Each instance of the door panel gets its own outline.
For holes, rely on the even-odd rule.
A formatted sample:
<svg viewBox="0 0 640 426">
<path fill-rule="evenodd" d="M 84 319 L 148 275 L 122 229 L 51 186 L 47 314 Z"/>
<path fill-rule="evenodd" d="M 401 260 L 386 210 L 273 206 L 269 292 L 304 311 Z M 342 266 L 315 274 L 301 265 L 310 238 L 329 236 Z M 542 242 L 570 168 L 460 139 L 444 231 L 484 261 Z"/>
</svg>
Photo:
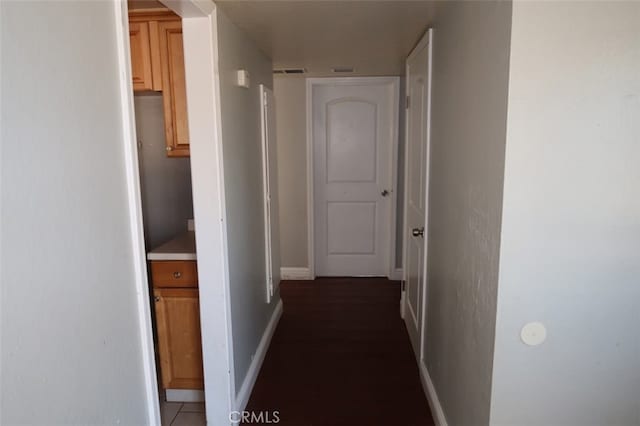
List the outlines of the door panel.
<svg viewBox="0 0 640 426">
<path fill-rule="evenodd" d="M 278 288 L 280 280 L 279 230 L 278 192 L 277 177 L 277 152 L 275 106 L 275 100 L 273 91 L 260 84 L 262 104 L 262 141 L 264 184 L 265 206 L 265 219 L 266 245 L 265 250 L 266 256 L 267 278 L 266 300 L 268 304 Z"/>
<path fill-rule="evenodd" d="M 393 190 L 392 162 L 394 157 L 395 131 L 397 127 L 397 80 L 387 78 L 355 79 L 330 80 L 312 86 L 312 140 L 313 148 L 315 273 L 321 276 L 385 276 L 389 274 L 392 208 L 395 198 Z"/>
<path fill-rule="evenodd" d="M 373 202 L 329 202 L 327 216 L 328 224 L 328 252 L 330 255 L 353 254 L 375 254 L 376 250 L 375 242 L 376 226 L 376 213 L 377 203 Z"/>
<path fill-rule="evenodd" d="M 420 359 L 424 330 L 424 312 L 426 293 L 426 247 L 428 172 L 429 156 L 429 117 L 431 32 L 429 32 L 407 59 L 407 94 L 409 98 L 407 113 L 407 133 L 405 191 L 405 227 L 404 231 L 405 241 L 405 290 L 403 294 L 402 312 L 416 356 Z"/>
<path fill-rule="evenodd" d="M 376 105 L 368 102 L 348 100 L 333 102 L 327 106 L 327 157 L 326 168 L 327 182 L 331 183 L 350 182 L 375 182 L 377 165 L 377 140 L 376 136 L 377 128 L 376 122 L 377 112 Z M 354 161 L 355 157 L 359 161 Z"/>
</svg>

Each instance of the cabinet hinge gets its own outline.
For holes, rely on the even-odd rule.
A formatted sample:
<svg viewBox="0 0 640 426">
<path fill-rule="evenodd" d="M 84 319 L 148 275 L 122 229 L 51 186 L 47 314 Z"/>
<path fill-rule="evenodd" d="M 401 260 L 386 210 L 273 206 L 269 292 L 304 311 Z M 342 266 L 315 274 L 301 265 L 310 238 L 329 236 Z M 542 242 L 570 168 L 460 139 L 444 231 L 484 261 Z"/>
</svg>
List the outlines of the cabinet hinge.
<svg viewBox="0 0 640 426">
<path fill-rule="evenodd" d="M 406 288 L 406 282 L 407 281 L 403 280 L 401 282 L 401 291 L 404 292 Z"/>
<path fill-rule="evenodd" d="M 410 105 L 410 96 L 407 95 L 406 98 L 406 106 L 405 104 L 406 109 L 409 109 Z"/>
</svg>

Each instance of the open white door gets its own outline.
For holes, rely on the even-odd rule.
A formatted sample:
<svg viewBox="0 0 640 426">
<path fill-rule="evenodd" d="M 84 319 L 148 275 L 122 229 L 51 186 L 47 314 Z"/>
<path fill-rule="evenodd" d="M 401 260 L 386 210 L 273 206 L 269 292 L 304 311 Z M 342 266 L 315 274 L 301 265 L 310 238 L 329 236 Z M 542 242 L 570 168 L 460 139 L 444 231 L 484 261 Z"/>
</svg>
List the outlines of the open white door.
<svg viewBox="0 0 640 426">
<path fill-rule="evenodd" d="M 401 311 L 407 327 L 416 356 L 421 359 L 421 351 L 424 332 L 424 312 L 426 296 L 426 238 L 428 203 L 429 132 L 431 64 L 431 47 L 432 29 L 428 31 L 409 56 L 406 65 L 406 88 L 407 102 L 406 127 L 407 131 L 405 169 L 405 201 L 404 258 L 405 284 L 403 288 Z"/>
<path fill-rule="evenodd" d="M 276 291 L 280 281 L 279 231 L 278 210 L 276 133 L 275 110 L 275 100 L 272 90 L 260 84 L 260 98 L 262 105 L 262 136 L 265 208 L 265 244 L 267 279 L 266 300 L 268 304 Z"/>
</svg>

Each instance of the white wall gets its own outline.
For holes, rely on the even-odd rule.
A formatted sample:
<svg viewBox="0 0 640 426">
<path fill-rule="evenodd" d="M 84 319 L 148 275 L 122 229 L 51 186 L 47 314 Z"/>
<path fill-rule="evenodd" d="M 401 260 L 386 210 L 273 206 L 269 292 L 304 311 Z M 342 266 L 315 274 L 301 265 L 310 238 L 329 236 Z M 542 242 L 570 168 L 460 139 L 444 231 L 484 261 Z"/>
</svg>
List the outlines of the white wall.
<svg viewBox="0 0 640 426">
<path fill-rule="evenodd" d="M 513 8 L 509 105 L 500 278 L 491 418 L 493 424 L 512 425 L 562 424 L 567 425 L 640 425 L 640 196 L 640 2 L 516 2 Z M 545 344 L 528 348 L 519 341 L 520 328 L 531 320 L 545 323 L 548 334 Z"/>
<path fill-rule="evenodd" d="M 306 81 L 305 77 L 289 76 L 275 76 L 274 80 L 274 95 L 276 99 L 276 109 L 278 152 L 278 173 L 280 193 L 280 233 L 281 263 L 283 267 L 308 267 L 307 177 L 306 126 Z M 400 268 L 402 257 L 402 221 L 403 217 L 402 188 L 404 172 L 402 160 L 404 141 L 404 108 L 401 108 L 399 119 L 399 159 L 396 223 L 396 266 Z M 401 78 L 400 94 L 404 97 L 404 79 Z"/>
<path fill-rule="evenodd" d="M 193 218 L 193 210 L 190 158 L 172 158 L 166 156 L 162 95 L 139 95 L 134 98 L 135 106 L 136 131 L 138 142 L 139 165 L 146 248 L 150 250 L 182 233 L 187 230 L 187 220 Z"/>
<path fill-rule="evenodd" d="M 426 363 L 449 425 L 473 425 L 488 424 L 489 418 L 500 235 L 507 100 L 511 6 L 510 2 L 441 2 L 436 5 L 434 37 L 431 157 L 428 238 L 428 284 L 426 320 Z"/>
<path fill-rule="evenodd" d="M 218 10 L 217 16 L 222 138 L 225 188 L 232 329 L 236 390 L 240 389 L 262 336 L 280 298 L 277 293 L 269 305 L 266 301 L 265 231 L 261 143 L 261 105 L 259 91 L 260 84 L 273 88 L 271 60 L 258 50 L 250 40 Z M 236 86 L 236 73 L 240 69 L 249 70 L 251 87 L 247 89 Z"/>
<path fill-rule="evenodd" d="M 2 83 L 1 225 L 2 339 L 1 424 L 148 424 L 128 208 L 114 8 L 113 2 L 0 2 Z"/>
</svg>

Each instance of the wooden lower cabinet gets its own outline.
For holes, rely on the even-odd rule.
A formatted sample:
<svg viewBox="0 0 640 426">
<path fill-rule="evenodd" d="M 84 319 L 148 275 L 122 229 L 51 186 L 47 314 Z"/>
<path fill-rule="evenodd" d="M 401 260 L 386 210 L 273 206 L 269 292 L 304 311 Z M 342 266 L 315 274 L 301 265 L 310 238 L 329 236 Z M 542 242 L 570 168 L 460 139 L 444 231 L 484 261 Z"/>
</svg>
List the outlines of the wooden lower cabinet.
<svg viewBox="0 0 640 426">
<path fill-rule="evenodd" d="M 161 368 L 163 389 L 203 389 L 203 373 L 198 290 L 194 288 L 154 288 L 155 307 L 158 341 L 158 346 Z"/>
<path fill-rule="evenodd" d="M 153 284 L 154 288 L 197 288 L 198 284 L 197 277 L 197 265 L 195 261 L 177 261 L 155 261 L 151 262 L 151 271 L 153 279 Z"/>
</svg>

